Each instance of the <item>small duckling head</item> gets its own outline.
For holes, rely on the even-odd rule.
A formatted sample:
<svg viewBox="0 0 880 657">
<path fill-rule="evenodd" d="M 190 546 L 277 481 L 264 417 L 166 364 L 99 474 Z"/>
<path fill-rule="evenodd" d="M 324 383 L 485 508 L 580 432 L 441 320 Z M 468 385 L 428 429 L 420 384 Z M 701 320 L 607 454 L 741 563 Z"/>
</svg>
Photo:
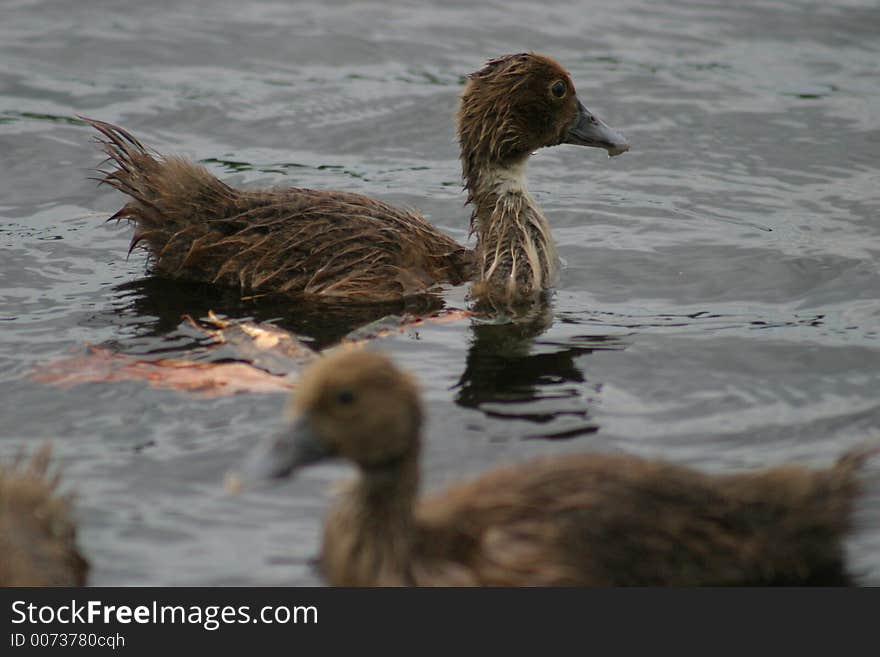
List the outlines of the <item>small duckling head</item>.
<svg viewBox="0 0 880 657">
<path fill-rule="evenodd" d="M 610 128 L 584 106 L 579 100 L 570 74 L 551 58 L 533 53 L 519 53 L 492 59 L 481 69 L 471 74 L 461 95 L 458 113 L 458 132 L 464 176 L 469 183 L 480 168 L 497 167 L 509 168 L 524 161 L 530 153 L 540 148 L 564 143 L 605 148 L 611 157 L 629 150 L 629 145 L 624 137 Z"/>
<path fill-rule="evenodd" d="M 351 460 L 367 472 L 379 470 L 417 458 L 422 414 L 417 389 L 411 378 L 399 369 L 384 355 L 366 349 L 342 351 L 319 359 L 304 372 L 291 404 L 292 419 L 281 432 L 254 452 L 244 466 L 242 474 L 247 479 L 281 478 L 288 475 L 301 466 L 329 458 L 339 457 Z"/>
</svg>

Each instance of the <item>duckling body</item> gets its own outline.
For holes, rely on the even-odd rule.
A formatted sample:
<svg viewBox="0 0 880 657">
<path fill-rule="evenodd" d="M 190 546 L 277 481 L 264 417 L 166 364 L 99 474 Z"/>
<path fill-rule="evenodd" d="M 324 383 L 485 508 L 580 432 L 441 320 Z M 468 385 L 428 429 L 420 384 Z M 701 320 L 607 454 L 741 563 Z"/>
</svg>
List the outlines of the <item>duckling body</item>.
<svg viewBox="0 0 880 657">
<path fill-rule="evenodd" d="M 405 523 L 391 501 L 380 501 L 387 495 L 401 495 L 399 490 L 369 491 L 362 480 L 333 508 L 325 528 L 322 568 L 334 585 L 564 586 L 847 585 L 841 541 L 856 488 L 852 473 L 846 467 L 818 472 L 797 468 L 779 468 L 760 473 L 711 477 L 667 463 L 621 455 L 591 454 L 578 456 L 540 459 L 498 469 L 425 498 L 409 510 L 413 520 Z"/>
<path fill-rule="evenodd" d="M 182 159 L 154 156 L 128 132 L 106 123 L 87 120 L 106 137 L 105 148 L 118 167 L 104 179 L 134 199 L 113 217 L 130 219 L 137 225 L 130 247 L 145 243 L 152 256 L 155 271 L 166 276 L 224 284 L 244 290 L 302 294 L 367 301 L 391 300 L 426 293 L 441 282 L 459 284 L 469 279 L 473 268 L 471 253 L 427 222 L 421 215 L 355 193 L 294 188 L 263 190 L 240 190 L 227 186 L 202 167 Z"/>
<path fill-rule="evenodd" d="M 578 102 L 569 74 L 550 58 L 525 53 L 496 59 L 472 76 L 464 91 L 459 112 L 459 132 L 465 183 L 475 207 L 471 226 L 478 237 L 476 250 L 461 246 L 419 214 L 362 195 L 339 191 L 301 189 L 239 190 L 226 185 L 203 168 L 179 157 L 163 157 L 149 152 L 136 138 L 118 126 L 82 117 L 104 136 L 101 141 L 113 167 L 101 179 L 132 198 L 114 217 L 132 220 L 136 226 L 131 246 L 146 244 L 157 272 L 167 276 L 225 284 L 246 290 L 310 295 L 370 302 L 391 301 L 474 280 L 505 298 L 529 297 L 551 286 L 556 260 L 548 223 L 525 190 L 522 174 L 527 156 L 537 148 L 565 143 L 602 147 L 614 155 L 629 148 L 624 139 L 594 117 Z"/>
<path fill-rule="evenodd" d="M 29 461 L 19 460 L 7 466 L 0 466 L 0 586 L 81 586 L 85 584 L 88 564 L 75 545 L 76 527 L 71 517 L 68 500 L 57 494 L 57 478 L 48 476 L 49 450 L 45 448 L 35 454 Z"/>
<path fill-rule="evenodd" d="M 664 461 L 614 454 L 589 454 L 541 458 L 493 470 L 418 501 L 417 497 L 420 407 L 411 381 L 383 356 L 365 351 L 334 354 L 312 366 L 303 377 L 295 404 L 296 419 L 292 427 L 254 455 L 244 470 L 252 476 L 284 476 L 302 465 L 336 455 L 356 462 L 361 475 L 340 496 L 327 516 L 321 552 L 322 573 L 334 585 L 618 586 L 623 585 L 844 585 L 852 582 L 844 543 L 854 529 L 853 510 L 862 504 L 861 466 L 876 451 L 848 454 L 830 469 L 816 470 L 795 466 L 776 467 L 753 473 L 710 475 Z"/>
</svg>

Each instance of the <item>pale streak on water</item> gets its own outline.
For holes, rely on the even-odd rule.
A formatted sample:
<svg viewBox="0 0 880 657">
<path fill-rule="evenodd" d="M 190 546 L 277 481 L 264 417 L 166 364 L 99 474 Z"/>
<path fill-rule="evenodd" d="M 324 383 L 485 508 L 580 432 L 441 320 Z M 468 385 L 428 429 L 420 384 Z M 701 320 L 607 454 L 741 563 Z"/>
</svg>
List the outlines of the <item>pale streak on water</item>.
<svg viewBox="0 0 880 657">
<path fill-rule="evenodd" d="M 460 190 L 452 117 L 461 78 L 491 56 L 529 49 L 554 55 L 570 70 L 584 102 L 630 138 L 634 150 L 619 159 L 569 146 L 538 152 L 529 167 L 530 187 L 551 220 L 565 266 L 553 303 L 552 325 L 542 333 L 514 326 L 438 325 L 386 340 L 381 347 L 421 375 L 428 407 L 426 474 L 429 486 L 527 455 L 595 449 L 661 456 L 717 472 L 793 460 L 827 465 L 843 450 L 880 434 L 880 275 L 880 184 L 880 9 L 875 2 L 597 2 L 531 3 L 506 0 L 427 7 L 415 2 L 348 3 L 228 2 L 173 2 L 21 0 L 4 2 L 0 24 L 0 401 L 0 458 L 52 438 L 70 489 L 76 489 L 82 546 L 93 562 L 93 585 L 317 584 L 308 561 L 316 554 L 327 486 L 349 472 L 341 465 L 322 466 L 276 488 L 237 498 L 222 493 L 222 474 L 250 445 L 277 426 L 284 398 L 257 395 L 205 400 L 135 384 L 91 384 L 62 391 L 27 381 L 28 369 L 87 343 L 105 344 L 125 353 L 194 356 L 200 346 L 179 315 L 215 310 L 233 317 L 278 318 L 305 337 L 329 343 L 346 330 L 338 318 L 304 317 L 295 306 L 240 303 L 231 295 L 149 279 L 139 252 L 126 259 L 130 228 L 102 223 L 122 198 L 86 179 L 100 160 L 87 129 L 70 120 L 79 112 L 120 123 L 162 152 L 186 152 L 237 185 L 289 184 L 360 191 L 419 208 L 450 233 L 465 240 L 467 216 Z"/>
</svg>

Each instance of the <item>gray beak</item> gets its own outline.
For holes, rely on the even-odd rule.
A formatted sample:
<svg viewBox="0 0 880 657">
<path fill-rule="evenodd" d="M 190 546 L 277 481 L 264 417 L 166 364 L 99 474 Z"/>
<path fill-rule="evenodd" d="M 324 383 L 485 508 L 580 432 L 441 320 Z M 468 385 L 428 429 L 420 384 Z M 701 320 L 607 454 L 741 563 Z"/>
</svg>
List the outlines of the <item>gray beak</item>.
<svg viewBox="0 0 880 657">
<path fill-rule="evenodd" d="M 578 100 L 578 113 L 562 143 L 603 148 L 607 150 L 608 154 L 612 157 L 622 154 L 630 149 L 630 145 L 622 135 L 611 128 L 586 108 L 582 103 Z"/>
<path fill-rule="evenodd" d="M 333 456 L 327 446 L 315 436 L 307 415 L 301 415 L 277 434 L 259 445 L 246 457 L 239 470 L 226 473 L 226 488 L 232 492 L 240 492 L 243 488 L 272 479 L 284 478 L 300 467 Z"/>
</svg>

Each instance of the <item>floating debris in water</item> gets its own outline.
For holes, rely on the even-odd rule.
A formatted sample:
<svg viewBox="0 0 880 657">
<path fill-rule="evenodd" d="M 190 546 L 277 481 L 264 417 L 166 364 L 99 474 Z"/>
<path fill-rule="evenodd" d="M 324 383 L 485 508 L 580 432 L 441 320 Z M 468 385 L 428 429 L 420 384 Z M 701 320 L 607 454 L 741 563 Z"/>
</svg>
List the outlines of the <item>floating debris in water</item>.
<svg viewBox="0 0 880 657">
<path fill-rule="evenodd" d="M 167 358 L 148 360 L 120 353 L 95 345 L 87 345 L 84 353 L 52 362 L 39 367 L 32 372 L 31 378 L 38 382 L 64 387 L 94 382 L 147 381 L 152 387 L 182 390 L 208 397 L 217 397 L 245 392 L 256 393 L 289 392 L 295 385 L 285 377 L 267 372 L 247 363 L 233 362 L 200 362 L 188 360 Z"/>
</svg>

